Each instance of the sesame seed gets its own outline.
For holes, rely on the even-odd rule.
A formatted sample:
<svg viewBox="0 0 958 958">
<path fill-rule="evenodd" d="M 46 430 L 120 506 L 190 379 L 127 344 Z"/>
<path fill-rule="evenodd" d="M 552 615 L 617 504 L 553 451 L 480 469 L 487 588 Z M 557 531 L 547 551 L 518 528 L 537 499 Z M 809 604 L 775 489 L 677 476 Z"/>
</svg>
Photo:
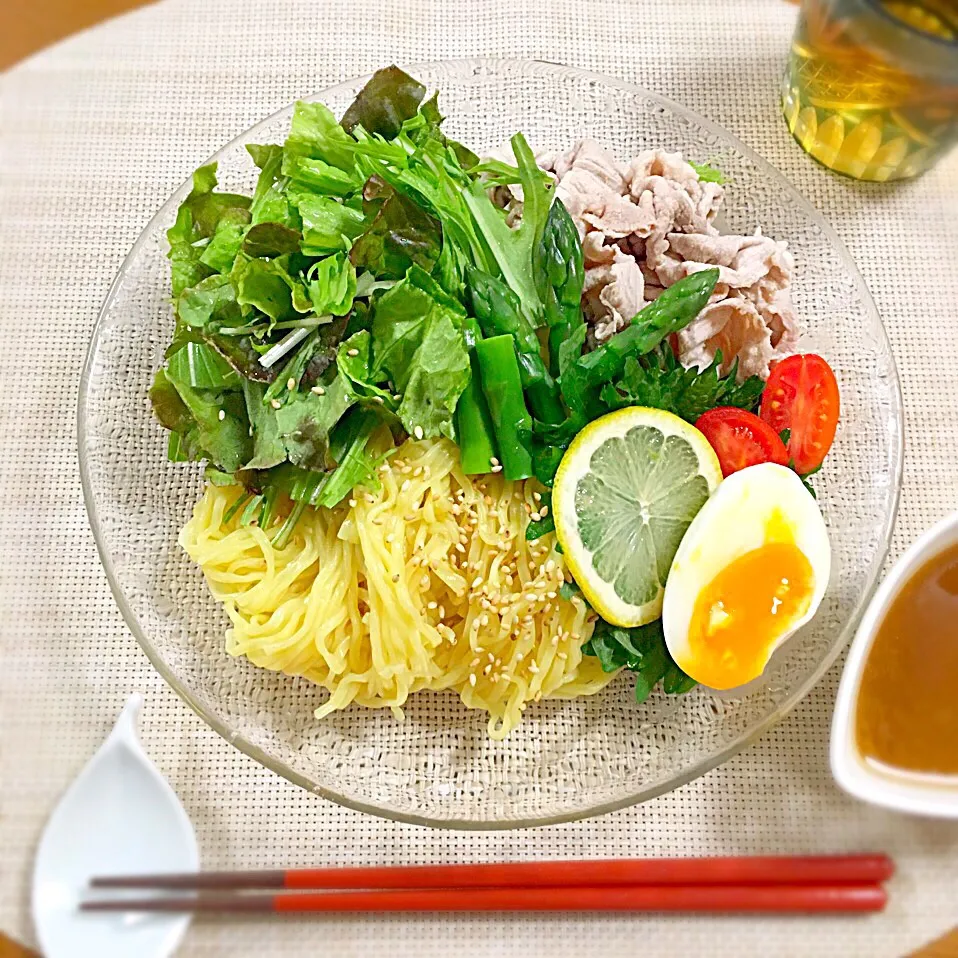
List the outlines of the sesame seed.
<svg viewBox="0 0 958 958">
<path fill-rule="evenodd" d="M 294 377 L 290 377 L 287 381 L 286 386 L 287 386 L 287 390 L 292 391 L 296 388 L 296 380 Z"/>
<path fill-rule="evenodd" d="M 559 635 L 557 634 L 552 637 L 551 644 L 555 647 L 557 647 L 559 643 L 560 639 Z"/>
<path fill-rule="evenodd" d="M 394 393 L 393 396 L 394 401 L 399 401 L 402 399 L 402 395 L 398 393 Z"/>
<path fill-rule="evenodd" d="M 416 518 L 416 513 L 409 513 L 404 516 L 404 522 L 413 522 Z"/>
<path fill-rule="evenodd" d="M 556 564 L 554 560 L 551 559 L 546 563 L 544 568 L 545 572 L 550 573 L 554 572 L 556 568 Z"/>
<path fill-rule="evenodd" d="M 445 616 L 445 609 L 443 605 L 440 605 L 438 609 L 438 614 L 440 619 L 443 619 Z"/>
<path fill-rule="evenodd" d="M 472 687 L 475 687 L 477 683 L 477 678 L 475 674 L 470 674 L 469 678 L 469 682 Z"/>
<path fill-rule="evenodd" d="M 483 626 L 487 626 L 489 622 L 489 617 L 487 614 L 483 614 L 480 618 L 480 624 Z"/>
<path fill-rule="evenodd" d="M 550 591 L 546 593 L 545 593 L 547 598 L 551 600 L 553 600 L 557 598 L 557 593 L 554 591 Z"/>
<path fill-rule="evenodd" d="M 500 460 L 494 456 L 490 458 L 490 465 L 493 467 L 500 466 Z"/>
<path fill-rule="evenodd" d="M 422 466 L 418 466 L 413 473 L 413 476 L 416 478 L 422 476 L 424 471 Z"/>
<path fill-rule="evenodd" d="M 484 653 L 485 649 L 479 645 L 475 646 L 474 651 L 479 654 Z"/>
<path fill-rule="evenodd" d="M 376 403 L 380 404 L 384 404 L 385 400 L 382 396 L 377 395 L 373 397 L 373 399 Z"/>
<path fill-rule="evenodd" d="M 480 664 L 481 658 L 477 656 L 470 663 L 470 668 L 474 669 L 476 667 Z"/>
<path fill-rule="evenodd" d="M 403 465 L 400 471 L 402 475 L 408 475 L 412 474 L 412 467 L 409 465 Z"/>
<path fill-rule="evenodd" d="M 225 420 L 226 414 L 225 410 L 221 409 L 218 414 L 218 419 L 221 421 Z"/>
<path fill-rule="evenodd" d="M 490 471 L 494 473 L 498 473 L 502 472 L 503 468 L 500 464 L 496 466 L 492 466 Z"/>
<path fill-rule="evenodd" d="M 279 409 L 281 405 L 280 401 L 276 399 L 272 399 L 270 405 L 271 405 L 273 409 Z"/>
<path fill-rule="evenodd" d="M 422 440 L 424 436 L 424 432 L 423 428 L 419 425 L 414 428 L 413 433 L 417 440 Z"/>
<path fill-rule="evenodd" d="M 375 503 L 375 497 L 368 493 L 364 495 L 365 502 L 371 504 Z"/>
<path fill-rule="evenodd" d="M 553 607 L 551 601 L 544 606 L 542 610 L 544 614 L 551 612 Z"/>
<path fill-rule="evenodd" d="M 538 492 L 534 492 L 533 497 L 536 502 L 541 502 L 542 498 L 541 494 Z"/>
<path fill-rule="evenodd" d="M 385 538 L 385 542 L 388 544 L 392 544 L 395 540 L 395 535 L 392 533 L 388 533 Z"/>
<path fill-rule="evenodd" d="M 311 388 L 311 392 L 319 396 L 325 395 L 326 390 L 322 385 L 317 385 Z"/>
<path fill-rule="evenodd" d="M 253 430 L 252 426 L 251 426 L 248 431 L 248 433 L 249 437 L 253 437 Z"/>
<path fill-rule="evenodd" d="M 401 468 L 406 465 L 405 461 L 398 458 L 394 460 L 394 463 L 397 468 Z"/>
<path fill-rule="evenodd" d="M 395 573 L 392 577 L 393 584 L 394 583 L 398 583 L 400 579 L 400 575 Z"/>
<path fill-rule="evenodd" d="M 500 675 L 498 674 L 494 674 L 490 676 L 490 682 L 494 684 L 498 682 Z"/>
<path fill-rule="evenodd" d="M 493 505 L 493 500 L 491 496 L 487 495 L 483 496 L 483 500 L 487 506 L 489 506 Z"/>
<path fill-rule="evenodd" d="M 539 597 L 534 593 L 530 592 L 525 595 L 525 599 L 529 602 L 535 602 Z"/>
<path fill-rule="evenodd" d="M 428 588 L 431 582 L 430 578 L 428 574 L 424 574 L 421 578 L 420 583 L 422 588 Z"/>
<path fill-rule="evenodd" d="M 540 519 L 545 519 L 549 512 L 549 507 L 544 505 L 539 511 L 539 515 Z"/>
<path fill-rule="evenodd" d="M 347 356 L 352 357 L 357 357 L 359 354 L 359 350 L 355 348 L 351 348 L 347 350 Z"/>
<path fill-rule="evenodd" d="M 471 585 L 471 589 L 476 589 L 480 587 L 483 581 L 482 576 L 477 576 L 473 581 Z"/>
<path fill-rule="evenodd" d="M 488 663 L 483 670 L 483 675 L 489 675 L 493 667 L 493 663 Z"/>
<path fill-rule="evenodd" d="M 464 545 L 460 542 L 458 542 L 454 545 L 456 550 L 461 553 L 465 553 L 466 550 Z"/>
<path fill-rule="evenodd" d="M 405 479 L 402 483 L 400 487 L 400 492 L 406 492 L 409 488 L 411 484 L 409 479 Z"/>
<path fill-rule="evenodd" d="M 564 661 L 567 660 L 568 656 L 566 652 L 561 651 L 556 654 L 559 659 Z"/>
<path fill-rule="evenodd" d="M 494 653 L 490 652 L 488 654 L 488 661 L 489 663 L 494 664 L 496 660 Z"/>
</svg>

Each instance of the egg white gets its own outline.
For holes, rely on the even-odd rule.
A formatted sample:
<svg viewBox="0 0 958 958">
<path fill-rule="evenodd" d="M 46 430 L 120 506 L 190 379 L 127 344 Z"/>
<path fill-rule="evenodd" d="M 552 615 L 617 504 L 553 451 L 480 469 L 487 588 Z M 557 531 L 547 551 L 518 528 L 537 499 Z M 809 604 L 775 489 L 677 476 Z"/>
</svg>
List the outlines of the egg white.
<svg viewBox="0 0 958 958">
<path fill-rule="evenodd" d="M 725 478 L 691 523 L 674 558 L 665 587 L 662 617 L 665 640 L 671 656 L 681 668 L 694 677 L 695 657 L 689 643 L 689 629 L 696 602 L 700 594 L 721 571 L 735 560 L 769 542 L 768 529 L 770 524 L 785 525 L 786 536 L 808 559 L 813 574 L 813 595 L 808 610 L 769 649 L 763 668 L 774 651 L 814 616 L 826 591 L 831 567 L 831 555 L 826 526 L 816 503 L 793 471 L 780 465 L 765 463 L 741 470 Z"/>
</svg>

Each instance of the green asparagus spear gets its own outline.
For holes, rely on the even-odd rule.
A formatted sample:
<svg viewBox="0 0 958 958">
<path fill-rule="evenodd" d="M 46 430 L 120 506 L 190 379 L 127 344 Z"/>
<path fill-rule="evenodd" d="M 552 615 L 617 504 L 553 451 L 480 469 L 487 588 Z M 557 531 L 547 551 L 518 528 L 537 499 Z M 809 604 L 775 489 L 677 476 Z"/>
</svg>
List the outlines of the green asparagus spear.
<svg viewBox="0 0 958 958">
<path fill-rule="evenodd" d="M 561 373 L 559 360 L 560 346 L 572 337 L 576 329 L 584 323 L 581 306 L 581 299 L 584 280 L 583 251 L 576 226 L 563 203 L 557 198 L 552 205 L 540 240 L 532 255 L 538 292 L 544 306 L 546 324 L 549 328 L 550 369 L 554 377 Z"/>
<path fill-rule="evenodd" d="M 457 441 L 460 448 L 460 459 L 463 471 L 468 475 L 489 473 L 492 461 L 496 454 L 494 430 L 487 403 L 481 388 L 481 373 L 475 347 L 482 335 L 477 323 L 471 316 L 463 320 L 463 331 L 470 357 L 471 371 L 470 382 L 459 398 L 456 410 Z"/>
<path fill-rule="evenodd" d="M 558 387 L 543 360 L 538 337 L 534 328 L 522 311 L 519 298 L 505 282 L 474 267 L 468 267 L 468 278 L 473 310 L 485 336 L 513 335 L 522 384 L 532 413 L 539 421 L 556 423 L 565 420 L 565 412 L 560 399 Z"/>
<path fill-rule="evenodd" d="M 630 325 L 595 349 L 579 358 L 561 377 L 562 394 L 574 416 L 592 418 L 602 412 L 597 400 L 596 390 L 603 384 L 610 381 L 621 373 L 628 357 L 644 354 L 653 349 L 669 335 L 680 330 L 693 320 L 707 303 L 718 280 L 719 272 L 718 268 L 710 268 L 687 276 L 670 287 L 642 309 L 633 319 Z"/>
<path fill-rule="evenodd" d="M 532 439 L 532 420 L 524 401 L 514 339 L 512 335 L 500 335 L 480 340 L 474 348 L 480 365 L 482 390 L 486 398 L 494 427 L 497 444 L 505 478 L 512 480 L 524 479 L 533 475 L 533 462 L 530 450 Z"/>
</svg>

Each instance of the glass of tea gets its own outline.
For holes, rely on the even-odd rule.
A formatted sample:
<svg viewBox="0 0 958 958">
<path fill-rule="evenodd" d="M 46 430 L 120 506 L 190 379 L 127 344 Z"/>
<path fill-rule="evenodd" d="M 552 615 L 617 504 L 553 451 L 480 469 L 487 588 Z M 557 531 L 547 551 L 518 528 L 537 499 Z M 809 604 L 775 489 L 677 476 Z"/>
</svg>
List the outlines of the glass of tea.
<svg viewBox="0 0 958 958">
<path fill-rule="evenodd" d="M 790 131 L 805 151 L 829 169 L 860 180 L 889 181 L 915 176 L 932 166 L 958 139 L 958 0 L 803 0 L 784 80 L 783 111 Z"/>
</svg>

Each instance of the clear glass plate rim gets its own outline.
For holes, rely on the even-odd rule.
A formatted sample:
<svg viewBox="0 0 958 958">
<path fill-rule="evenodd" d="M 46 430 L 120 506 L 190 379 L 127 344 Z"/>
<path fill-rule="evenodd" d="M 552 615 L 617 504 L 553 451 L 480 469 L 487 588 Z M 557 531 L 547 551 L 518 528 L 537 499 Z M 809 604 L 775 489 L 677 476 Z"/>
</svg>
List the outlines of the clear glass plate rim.
<svg viewBox="0 0 958 958">
<path fill-rule="evenodd" d="M 84 503 L 98 553 L 112 593 L 123 619 L 154 668 L 189 707 L 226 741 L 283 778 L 341 806 L 402 823 L 457 830 L 489 831 L 553 825 L 596 817 L 653 799 L 688 783 L 729 760 L 750 745 L 784 717 L 815 686 L 848 643 L 878 584 L 881 567 L 888 553 L 899 507 L 904 453 L 903 405 L 897 366 L 880 313 L 852 257 L 834 229 L 781 172 L 726 129 L 666 97 L 621 79 L 541 59 L 483 57 L 420 61 L 403 66 L 415 76 L 416 70 L 545 67 L 561 70 L 642 97 L 696 123 L 700 127 L 725 140 L 766 175 L 781 182 L 805 216 L 817 226 L 837 250 L 867 310 L 878 323 L 894 389 L 895 460 L 891 463 L 892 501 L 881 535 L 884 546 L 874 562 L 874 574 L 844 625 L 841 641 L 834 643 L 817 667 L 768 716 L 717 752 L 691 766 L 672 780 L 643 789 L 629 796 L 589 808 L 551 816 L 480 821 L 435 818 L 390 810 L 345 796 L 309 780 L 231 729 L 197 700 L 168 667 L 145 634 L 120 585 L 96 510 L 87 450 L 86 408 L 98 341 L 110 307 L 132 262 L 154 231 L 190 191 L 191 176 L 180 185 L 149 220 L 124 259 L 107 292 L 92 331 L 80 379 L 77 409 L 77 436 L 80 476 Z M 203 162 L 211 163 L 292 108 L 290 102 L 240 133 Z M 368 74 L 347 79 L 301 99 L 318 100 L 367 80 Z"/>
</svg>

